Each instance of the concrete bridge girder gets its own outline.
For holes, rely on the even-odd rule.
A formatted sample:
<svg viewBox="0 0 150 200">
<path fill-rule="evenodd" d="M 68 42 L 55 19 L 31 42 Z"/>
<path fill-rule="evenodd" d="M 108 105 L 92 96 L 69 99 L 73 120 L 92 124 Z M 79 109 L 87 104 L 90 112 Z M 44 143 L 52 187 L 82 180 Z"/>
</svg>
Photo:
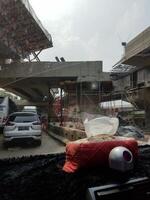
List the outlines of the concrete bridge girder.
<svg viewBox="0 0 150 200">
<path fill-rule="evenodd" d="M 0 74 L 0 87 L 5 88 L 10 91 L 14 90 L 14 93 L 19 94 L 24 97 L 25 97 L 29 100 L 36 101 L 34 100 L 40 101 L 45 96 L 49 96 L 49 88 L 55 88 L 60 87 L 60 82 L 67 80 L 76 80 L 77 82 L 96 81 L 110 81 L 109 74 L 102 72 L 102 61 L 90 61 L 88 62 L 66 62 L 62 63 L 52 62 L 44 62 L 22 63 L 15 63 L 7 65 L 3 65 Z M 34 98 L 30 98 L 31 95 Z"/>
<path fill-rule="evenodd" d="M 47 84 L 43 84 L 37 85 L 39 84 L 33 84 L 29 82 L 31 81 L 26 80 L 22 81 L 17 81 L 16 83 L 12 83 L 10 82 L 14 82 L 13 81 L 7 82 L 5 80 L 5 84 L 0 85 L 1 88 L 3 85 L 3 88 L 20 96 L 29 100 L 33 100 L 37 101 L 38 100 L 43 99 L 44 96 L 49 95 L 49 86 Z M 12 84 L 8 84 L 10 83 L 11 83 Z"/>
<path fill-rule="evenodd" d="M 107 84 L 105 83 L 111 82 L 109 75 L 110 74 L 106 72 L 102 72 L 102 61 L 93 61 L 89 62 L 66 62 L 62 63 L 52 62 L 38 62 L 17 64 L 15 63 L 8 65 L 2 66 L 2 70 L 0 72 L 0 87 L 5 88 L 10 91 L 14 93 L 27 99 L 33 106 L 36 102 L 40 106 L 44 101 L 47 102 L 43 107 L 47 112 L 49 109 L 49 117 L 54 112 L 51 105 L 53 102 L 53 97 L 50 93 L 50 88 L 63 88 L 61 84 L 68 82 L 74 82 L 78 85 L 89 85 L 89 89 L 92 95 L 93 95 L 91 87 L 92 83 L 98 82 Z M 98 86 L 97 91 L 96 89 L 97 95 L 93 96 L 93 100 L 91 96 L 90 97 L 82 98 L 83 102 L 78 102 L 80 109 L 84 107 L 86 108 L 92 107 L 96 107 L 100 99 L 98 94 L 99 90 L 99 83 Z M 72 93 L 76 94 L 78 90 L 73 89 Z M 45 99 L 45 95 L 47 98 Z M 95 99 L 97 100 L 95 103 Z"/>
<path fill-rule="evenodd" d="M 3 65 L 1 70 L 0 73 L 0 77 L 7 78 L 12 78 L 12 77 L 16 78 L 43 77 L 47 77 L 51 78 L 58 77 L 79 77 L 77 78 L 86 77 L 93 77 L 93 79 L 100 79 L 104 80 L 106 78 L 102 72 L 102 63 L 103 62 L 99 61 L 87 62 L 63 62 L 65 63 L 59 62 L 42 62 L 22 63 L 15 63 L 7 65 Z"/>
<path fill-rule="evenodd" d="M 16 94 L 16 95 L 20 96 L 29 100 L 39 101 L 39 100 L 43 99 L 44 96 L 49 96 L 49 85 L 48 81 L 39 80 L 41 79 L 39 78 L 30 78 L 19 80 L 20 79 L 0 78 L 0 87 L 1 87 L 7 90 Z"/>
</svg>

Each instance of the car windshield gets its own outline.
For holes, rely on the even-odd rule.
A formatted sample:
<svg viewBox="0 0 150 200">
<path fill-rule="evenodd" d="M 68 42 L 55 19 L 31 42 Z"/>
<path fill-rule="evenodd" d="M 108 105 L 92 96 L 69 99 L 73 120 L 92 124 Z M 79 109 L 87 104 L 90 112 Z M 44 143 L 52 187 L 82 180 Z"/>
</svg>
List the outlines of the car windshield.
<svg viewBox="0 0 150 200">
<path fill-rule="evenodd" d="M 9 121 L 19 123 L 31 122 L 38 121 L 38 116 L 31 113 L 32 114 L 28 113 L 23 113 L 25 114 L 16 114 L 9 117 Z"/>
<path fill-rule="evenodd" d="M 37 113 L 37 111 L 36 110 L 28 109 L 24 109 L 23 112 L 32 112 Z"/>
<path fill-rule="evenodd" d="M 43 200 L 52 199 L 56 200 L 107 199 L 119 199 L 120 194 L 126 199 L 124 195 L 129 188 L 128 200 L 135 192 L 141 192 L 142 188 L 135 191 L 135 187 L 130 185 L 123 189 L 122 185 L 131 178 L 138 177 L 150 177 L 150 0 L 0 0 L 0 173 L 0 200 L 35 200 L 39 199 Z M 91 187 L 103 186 L 111 183 L 120 185 L 118 190 L 115 185 L 111 190 L 112 194 L 116 192 L 119 196 L 111 195 L 107 188 L 95 193 L 96 197 L 88 197 L 86 193 L 91 193 Z M 127 147 L 115 156 L 113 164 L 117 167 L 111 167 L 109 156 L 115 146 Z M 137 195 L 141 199 L 150 198 L 150 189 L 143 194 Z M 128 148 L 133 155 L 129 155 Z M 106 192 L 110 194 L 107 198 Z M 144 147 L 146 152 L 144 156 Z"/>
</svg>

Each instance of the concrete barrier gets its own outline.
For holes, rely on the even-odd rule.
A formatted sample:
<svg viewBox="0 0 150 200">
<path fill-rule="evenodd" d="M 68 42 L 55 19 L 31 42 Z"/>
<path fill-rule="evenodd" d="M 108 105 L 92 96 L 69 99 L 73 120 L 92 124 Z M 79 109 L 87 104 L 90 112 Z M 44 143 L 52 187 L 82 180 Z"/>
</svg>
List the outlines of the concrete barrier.
<svg viewBox="0 0 150 200">
<path fill-rule="evenodd" d="M 66 127 L 61 127 L 53 125 L 49 125 L 49 131 L 47 132 L 52 132 L 52 133 L 57 135 L 55 136 L 60 136 L 60 138 L 64 137 L 63 138 L 68 140 L 69 141 L 73 141 L 87 137 L 86 136 L 86 135 L 85 131 L 80 130 L 78 129 L 74 129 Z"/>
</svg>

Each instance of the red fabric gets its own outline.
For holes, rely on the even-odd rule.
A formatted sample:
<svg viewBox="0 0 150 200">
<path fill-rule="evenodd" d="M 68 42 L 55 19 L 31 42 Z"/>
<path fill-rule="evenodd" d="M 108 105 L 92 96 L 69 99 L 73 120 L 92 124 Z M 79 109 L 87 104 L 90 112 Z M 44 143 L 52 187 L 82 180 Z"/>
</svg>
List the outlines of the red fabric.
<svg viewBox="0 0 150 200">
<path fill-rule="evenodd" d="M 127 140 L 115 140 L 99 142 L 91 142 L 83 143 L 71 142 L 67 144 L 66 149 L 66 160 L 65 164 L 63 168 L 64 171 L 69 173 L 70 172 L 74 172 L 78 170 L 80 168 L 97 166 L 98 165 L 108 165 L 108 159 L 110 151 L 115 147 L 119 146 L 123 146 L 129 149 L 132 153 L 134 158 L 137 157 L 138 153 L 138 145 L 135 139 L 129 139 Z"/>
</svg>

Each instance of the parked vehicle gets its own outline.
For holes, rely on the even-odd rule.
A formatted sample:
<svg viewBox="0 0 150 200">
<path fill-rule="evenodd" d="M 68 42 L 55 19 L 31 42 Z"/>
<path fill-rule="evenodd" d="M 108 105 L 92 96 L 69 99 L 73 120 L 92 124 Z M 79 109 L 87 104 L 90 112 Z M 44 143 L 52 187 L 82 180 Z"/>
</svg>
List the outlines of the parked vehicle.
<svg viewBox="0 0 150 200">
<path fill-rule="evenodd" d="M 4 143 L 6 147 L 7 145 L 8 147 L 9 143 L 16 142 L 27 142 L 27 143 L 31 142 L 35 142 L 39 145 L 41 145 L 41 124 L 38 115 L 32 112 L 17 112 L 15 113 L 14 113 L 9 116 L 4 128 Z"/>
<path fill-rule="evenodd" d="M 26 112 L 33 112 L 37 114 L 38 112 L 37 111 L 37 107 L 35 106 L 24 106 L 23 110 L 21 111 Z"/>
<path fill-rule="evenodd" d="M 17 111 L 17 107 L 15 103 L 7 96 L 5 97 L 0 97 L 0 127 L 4 127 L 4 126 L 6 122 L 6 120 L 9 114 L 10 114 Z"/>
</svg>

